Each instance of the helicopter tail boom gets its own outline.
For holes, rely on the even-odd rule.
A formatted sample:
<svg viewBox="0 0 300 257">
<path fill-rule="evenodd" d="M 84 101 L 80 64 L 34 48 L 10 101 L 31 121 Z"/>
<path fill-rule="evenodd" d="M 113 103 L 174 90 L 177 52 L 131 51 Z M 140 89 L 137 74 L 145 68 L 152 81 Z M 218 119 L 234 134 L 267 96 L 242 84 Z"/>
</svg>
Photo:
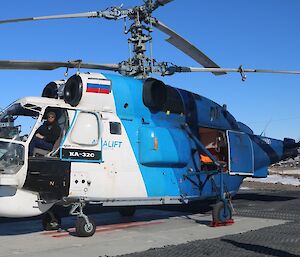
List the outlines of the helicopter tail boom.
<svg viewBox="0 0 300 257">
<path fill-rule="evenodd" d="M 284 153 L 283 155 L 284 159 L 294 158 L 298 156 L 300 153 L 300 140 L 297 144 L 296 141 L 294 139 L 286 138 L 285 138 L 283 142 L 284 148 Z"/>
</svg>

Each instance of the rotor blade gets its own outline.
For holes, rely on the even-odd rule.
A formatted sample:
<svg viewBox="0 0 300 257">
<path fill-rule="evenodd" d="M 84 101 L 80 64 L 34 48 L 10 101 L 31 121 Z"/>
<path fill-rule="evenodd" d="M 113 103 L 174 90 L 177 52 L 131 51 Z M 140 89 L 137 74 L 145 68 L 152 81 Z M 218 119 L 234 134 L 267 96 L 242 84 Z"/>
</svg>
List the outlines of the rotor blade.
<svg viewBox="0 0 300 257">
<path fill-rule="evenodd" d="M 119 20 L 117 19 L 122 19 L 128 16 L 134 10 L 130 9 L 123 9 L 120 7 L 112 7 L 103 11 L 97 11 L 80 13 L 68 14 L 46 16 L 43 16 L 26 18 L 14 19 L 4 20 L 0 20 L 0 24 L 7 23 L 21 22 L 28 21 L 47 20 L 54 19 L 58 19 L 79 18 L 101 18 Z"/>
<path fill-rule="evenodd" d="M 107 70 L 118 71 L 119 69 L 119 64 L 98 64 L 82 63 L 79 59 L 78 61 L 62 62 L 54 62 L 34 61 L 12 60 L 1 60 L 0 63 L 0 69 L 7 70 L 52 70 L 65 67 L 66 68 L 83 68 L 92 69 Z"/>
<path fill-rule="evenodd" d="M 85 13 L 67 14 L 60 15 L 44 16 L 34 17 L 26 18 L 14 19 L 4 20 L 0 20 L 0 24 L 7 23 L 11 23 L 28 21 L 45 20 L 54 19 L 58 19 L 77 18 L 92 18 L 99 17 L 99 13 L 97 12 L 85 12 Z"/>
<path fill-rule="evenodd" d="M 240 72 L 251 73 L 269 73 L 286 74 L 295 74 L 300 75 L 300 71 L 294 71 L 276 70 L 258 69 L 244 69 L 242 70 L 238 68 L 195 68 L 191 67 L 191 72 L 208 72 L 206 71 L 214 72 L 235 72 L 242 73 Z"/>
<path fill-rule="evenodd" d="M 205 72 L 222 73 L 237 72 L 242 74 L 245 73 L 268 73 L 287 74 L 293 74 L 300 75 L 300 71 L 296 71 L 278 70 L 258 69 L 245 69 L 241 66 L 238 68 L 204 68 L 194 67 L 176 66 L 172 66 L 168 68 L 169 73 L 184 72 Z"/>
<path fill-rule="evenodd" d="M 165 5 L 165 4 L 169 4 L 167 3 L 174 1 L 172 0 L 156 0 L 153 5 L 152 5 L 150 9 L 151 9 L 151 13 L 152 12 L 158 8 Z M 152 3 L 152 2 L 148 0 L 148 2 Z"/>
<path fill-rule="evenodd" d="M 153 24 L 156 28 L 168 35 L 171 37 L 166 40 L 166 41 L 173 45 L 180 50 L 189 56 L 197 62 L 203 66 L 207 68 L 220 68 L 220 66 L 218 65 L 208 57 L 202 52 L 189 42 L 172 30 L 159 21 L 157 19 Z M 216 72 L 212 71 L 213 74 L 218 75 L 223 75 L 227 73 L 223 72 Z"/>
<path fill-rule="evenodd" d="M 162 5 L 169 4 L 167 3 L 174 1 L 172 0 L 157 0 L 157 2 L 161 5 Z"/>
</svg>

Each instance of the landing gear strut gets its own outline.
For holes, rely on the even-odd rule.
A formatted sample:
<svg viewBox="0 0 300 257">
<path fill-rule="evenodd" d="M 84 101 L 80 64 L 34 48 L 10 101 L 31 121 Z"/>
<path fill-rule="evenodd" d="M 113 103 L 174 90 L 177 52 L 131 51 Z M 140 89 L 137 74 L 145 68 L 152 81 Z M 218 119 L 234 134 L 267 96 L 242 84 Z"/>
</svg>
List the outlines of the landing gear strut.
<svg viewBox="0 0 300 257">
<path fill-rule="evenodd" d="M 212 214 L 213 221 L 212 222 L 212 226 L 216 227 L 217 226 L 222 226 L 230 224 L 233 224 L 234 222 L 232 218 L 232 208 L 231 204 L 228 199 L 223 200 L 225 201 L 220 201 L 216 203 L 213 209 Z"/>
<path fill-rule="evenodd" d="M 72 207 L 69 214 L 77 216 L 77 219 L 75 227 L 77 236 L 82 237 L 88 237 L 93 236 L 96 230 L 96 224 L 94 220 L 93 220 L 83 213 L 83 209 L 85 205 L 85 203 L 84 202 L 80 202 L 72 204 Z"/>
<path fill-rule="evenodd" d="M 215 227 L 229 225 L 234 223 L 234 221 L 232 218 L 233 207 L 232 206 L 231 199 L 230 195 L 228 191 L 225 192 L 226 187 L 224 183 L 224 173 L 222 169 L 220 172 L 220 186 L 218 192 L 219 190 L 219 197 L 218 195 L 219 200 L 214 207 L 212 212 L 212 216 L 213 220 L 212 221 L 211 226 Z"/>
<path fill-rule="evenodd" d="M 207 177 L 205 181 L 199 185 L 201 192 L 207 182 L 207 181 L 211 180 L 216 193 L 218 201 L 216 205 L 214 206 L 212 214 L 213 219 L 210 225 L 214 227 L 218 226 L 222 226 L 235 223 L 232 219 L 232 215 L 233 209 L 232 207 L 230 194 L 228 191 L 224 182 L 224 173 L 228 172 L 220 161 L 206 149 L 206 148 L 193 133 L 187 123 L 182 126 L 189 136 L 195 143 L 197 147 L 196 151 L 198 151 L 200 155 L 203 151 L 213 162 L 217 169 L 211 171 L 205 172 Z M 219 179 L 219 187 L 214 179 Z M 241 69 L 241 74 L 243 71 Z"/>
<path fill-rule="evenodd" d="M 61 226 L 61 219 L 58 215 L 51 211 L 49 211 L 43 216 L 42 220 L 42 224 L 43 228 L 45 231 L 49 231 L 58 230 Z"/>
</svg>

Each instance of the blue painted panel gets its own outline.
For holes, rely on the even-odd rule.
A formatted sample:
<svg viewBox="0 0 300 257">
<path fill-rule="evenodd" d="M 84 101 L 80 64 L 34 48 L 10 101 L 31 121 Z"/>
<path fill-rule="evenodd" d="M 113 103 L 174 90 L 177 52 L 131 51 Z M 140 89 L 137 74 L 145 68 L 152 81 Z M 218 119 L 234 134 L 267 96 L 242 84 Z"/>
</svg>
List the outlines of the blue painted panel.
<svg viewBox="0 0 300 257">
<path fill-rule="evenodd" d="M 248 135 L 244 133 L 231 131 L 228 131 L 229 148 L 229 158 L 230 156 L 229 164 L 229 169 L 231 173 L 242 173 L 253 174 L 254 169 L 253 150 L 252 143 Z"/>
<path fill-rule="evenodd" d="M 189 141 L 186 134 L 182 130 L 173 128 L 151 127 L 143 127 L 139 129 L 139 157 L 141 164 L 148 166 L 163 167 L 185 167 L 190 159 L 191 154 L 191 150 Z M 157 144 L 157 149 L 155 149 L 155 140 Z"/>
<path fill-rule="evenodd" d="M 165 196 L 179 196 L 180 194 L 173 168 L 151 167 L 142 165 L 139 161 L 139 128 L 143 126 L 154 126 L 152 116 L 154 115 L 144 105 L 142 99 L 142 93 L 143 81 L 127 77 L 117 76 L 119 75 L 104 74 L 108 79 L 112 80 L 112 89 L 116 105 L 117 114 L 120 118 L 129 139 L 142 176 L 146 187 L 148 197 Z M 125 108 L 125 103 L 128 106 Z"/>
<path fill-rule="evenodd" d="M 142 164 L 141 169 L 142 175 L 145 182 L 145 184 L 147 191 L 149 197 L 172 196 L 178 196 L 180 195 L 178 186 L 176 178 L 174 175 L 174 168 L 151 167 L 143 166 Z"/>
<path fill-rule="evenodd" d="M 283 141 L 278 140 L 260 136 L 254 135 L 249 135 L 252 140 L 254 149 L 255 165 L 255 169 L 260 169 L 260 168 L 268 166 L 281 160 L 283 153 Z"/>
<path fill-rule="evenodd" d="M 117 114 L 120 118 L 128 136 L 131 145 L 146 187 L 148 197 L 169 196 L 198 196 L 204 198 L 216 196 L 210 179 L 206 184 L 200 193 L 199 188 L 184 177 L 188 172 L 188 168 L 195 170 L 200 166 L 199 159 L 193 160 L 190 153 L 193 147 L 193 142 L 180 144 L 180 142 L 186 142 L 186 139 L 174 140 L 176 137 L 179 139 L 177 132 L 173 133 L 173 130 L 179 130 L 181 124 L 185 122 L 186 116 L 182 116 L 175 114 L 167 114 L 163 112 L 152 112 L 144 106 L 142 99 L 143 81 L 117 75 L 105 74 L 108 79 L 112 80 L 112 89 L 116 105 Z M 168 137 L 173 143 L 172 147 L 180 150 L 177 157 L 181 162 L 189 156 L 188 165 L 182 168 L 168 167 L 163 167 L 147 166 L 140 163 L 140 137 L 139 132 L 142 127 L 162 127 L 169 131 Z M 243 178 L 242 176 L 232 176 L 225 174 L 224 181 L 228 190 L 234 193 L 238 190 Z M 209 119 L 208 115 L 204 113 L 201 106 L 198 106 L 199 115 L 195 115 L 195 126 L 199 125 L 203 122 L 201 119 L 198 121 L 200 115 L 202 119 Z M 186 110 L 190 110 L 191 105 L 189 97 L 183 97 L 188 95 L 188 91 L 180 90 L 186 92 L 186 94 L 181 94 L 185 102 Z M 208 175 L 202 173 L 200 176 L 191 176 L 190 178 L 197 183 L 201 180 L 203 183 Z M 222 128 L 229 128 L 231 127 L 227 120 L 222 121 Z M 163 147 L 167 149 L 163 152 L 169 152 L 169 143 L 164 143 Z M 219 176 L 216 177 L 217 186 L 219 183 Z M 215 124 L 207 120 L 206 124 Z M 159 147 L 162 145 L 159 139 Z M 228 125 L 223 125 L 224 122 Z"/>
<path fill-rule="evenodd" d="M 264 178 L 268 176 L 268 166 L 261 168 L 254 171 L 253 177 L 258 178 Z"/>
<path fill-rule="evenodd" d="M 143 87 L 143 81 L 129 77 L 125 77 L 117 75 L 105 74 L 106 78 L 112 81 L 112 89 L 115 100 L 115 102 L 117 113 L 120 119 L 125 119 L 129 120 L 138 118 L 139 120 L 144 119 L 147 123 L 151 114 L 149 110 L 144 106 L 143 101 L 142 93 Z"/>
<path fill-rule="evenodd" d="M 256 177 L 267 177 L 268 173 L 268 167 L 272 164 L 277 162 L 282 158 L 283 152 L 283 142 L 279 140 L 269 138 L 255 135 L 250 135 L 251 140 L 252 140 L 254 152 L 254 167 L 255 171 L 253 176 Z"/>
<path fill-rule="evenodd" d="M 226 110 L 218 104 L 202 96 L 194 95 L 196 103 L 196 107 L 198 110 L 198 115 L 197 119 L 198 121 L 198 125 L 204 127 L 217 128 L 225 130 L 229 129 L 238 130 L 238 126 L 236 121 L 234 117 Z"/>
</svg>

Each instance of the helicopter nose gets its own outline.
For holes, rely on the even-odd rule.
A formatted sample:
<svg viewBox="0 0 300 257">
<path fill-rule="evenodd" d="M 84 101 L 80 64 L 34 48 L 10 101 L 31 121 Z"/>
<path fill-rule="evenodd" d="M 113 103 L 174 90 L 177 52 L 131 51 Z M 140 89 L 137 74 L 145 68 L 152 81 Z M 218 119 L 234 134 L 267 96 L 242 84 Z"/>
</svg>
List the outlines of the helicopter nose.
<svg viewBox="0 0 300 257">
<path fill-rule="evenodd" d="M 26 217 L 37 216 L 49 210 L 53 206 L 54 202 L 50 203 L 44 203 L 39 200 L 39 194 L 25 190 L 19 189 L 9 186 L 0 186 L 0 217 L 4 217 L 17 218 Z"/>
</svg>

